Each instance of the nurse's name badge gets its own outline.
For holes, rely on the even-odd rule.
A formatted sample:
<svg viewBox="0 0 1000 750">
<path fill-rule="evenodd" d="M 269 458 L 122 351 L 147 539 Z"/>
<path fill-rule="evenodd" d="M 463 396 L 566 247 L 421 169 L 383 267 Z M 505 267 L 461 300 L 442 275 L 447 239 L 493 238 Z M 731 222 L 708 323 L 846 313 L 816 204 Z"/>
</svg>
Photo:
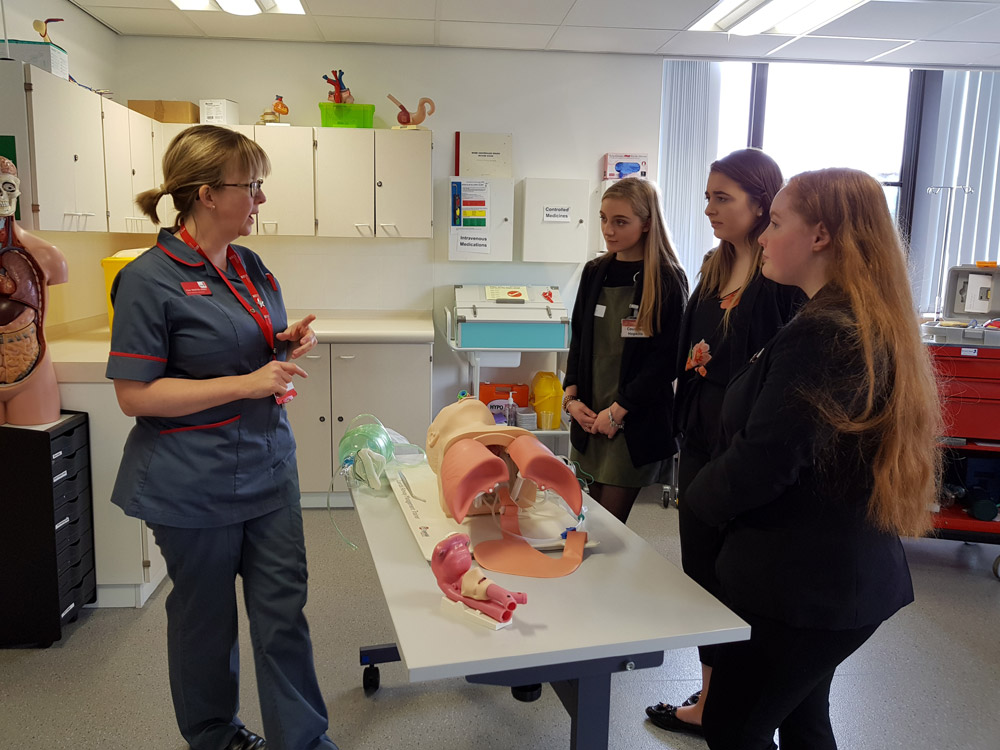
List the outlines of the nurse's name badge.
<svg viewBox="0 0 1000 750">
<path fill-rule="evenodd" d="M 192 281 L 188 282 L 181 282 L 181 286 L 186 295 L 190 296 L 195 295 L 211 295 L 212 293 L 206 282 L 202 281 Z"/>
</svg>

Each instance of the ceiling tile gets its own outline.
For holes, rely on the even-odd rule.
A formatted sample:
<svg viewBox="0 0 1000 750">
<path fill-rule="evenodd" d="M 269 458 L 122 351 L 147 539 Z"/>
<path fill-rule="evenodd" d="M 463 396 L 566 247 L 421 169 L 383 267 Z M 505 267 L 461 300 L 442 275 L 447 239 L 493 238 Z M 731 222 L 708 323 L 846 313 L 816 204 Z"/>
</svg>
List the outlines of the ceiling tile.
<svg viewBox="0 0 1000 750">
<path fill-rule="evenodd" d="M 645 54 L 653 54 L 676 33 L 672 31 L 639 29 L 611 29 L 588 27 L 562 27 L 557 30 L 547 48 L 551 50 Z"/>
<path fill-rule="evenodd" d="M 317 16 L 313 18 L 326 41 L 374 43 L 408 45 L 434 45 L 434 22 L 429 20 L 406 20 L 371 18 L 342 18 Z"/>
<path fill-rule="evenodd" d="M 922 2 L 877 1 L 867 3 L 814 31 L 815 35 L 831 37 L 844 37 L 867 38 L 875 37 L 910 40 L 923 39 L 947 27 L 979 15 L 996 6 L 979 2 Z"/>
<path fill-rule="evenodd" d="M 809 36 L 797 39 L 768 55 L 768 59 L 783 59 L 816 60 L 848 62 L 861 62 L 890 51 L 900 46 L 901 40 L 852 39 L 836 37 L 815 37 Z"/>
<path fill-rule="evenodd" d="M 962 43 L 931 41 L 919 41 L 879 58 L 878 62 L 906 65 L 947 66 L 977 66 L 990 57 L 1000 52 L 1000 44 L 976 43 L 977 42 Z"/>
<path fill-rule="evenodd" d="M 961 22 L 928 36 L 929 40 L 977 42 L 994 42 L 1000 39 L 1000 9 L 994 9 L 973 19 Z"/>
<path fill-rule="evenodd" d="M 495 0 L 438 0 L 438 20 L 445 20 L 558 25 L 562 23 L 567 13 L 574 4 L 574 0 L 504 0 L 500 3 Z"/>
<path fill-rule="evenodd" d="M 791 36 L 773 35 L 743 36 L 733 35 L 722 32 L 694 31 L 681 31 L 656 51 L 661 54 L 681 57 L 686 56 L 716 58 L 747 58 L 762 57 L 779 45 L 791 39 Z"/>
<path fill-rule="evenodd" d="M 186 18 L 184 13 L 176 10 L 107 7 L 94 7 L 87 10 L 100 20 L 121 34 L 130 35 L 174 36 L 203 36 L 201 29 Z"/>
<path fill-rule="evenodd" d="M 305 8 L 314 15 L 404 19 L 414 19 L 433 20 L 435 16 L 435 0 L 302 0 Z"/>
<path fill-rule="evenodd" d="M 269 13 L 250 16 L 236 16 L 221 12 L 193 12 L 183 12 L 187 18 L 211 37 L 226 38 L 261 39 L 287 41 L 324 41 L 313 18 L 308 16 Z"/>
<path fill-rule="evenodd" d="M 545 49 L 557 28 L 553 26 L 518 24 L 460 22 L 443 21 L 438 23 L 438 44 L 446 46 L 509 49 Z"/>
<path fill-rule="evenodd" d="M 616 0 L 612 4 L 606 0 L 577 0 L 563 22 L 568 25 L 581 26 L 684 30 L 711 8 L 715 4 L 715 0 L 687 0 L 683 2 L 663 2 L 663 0 Z"/>
</svg>

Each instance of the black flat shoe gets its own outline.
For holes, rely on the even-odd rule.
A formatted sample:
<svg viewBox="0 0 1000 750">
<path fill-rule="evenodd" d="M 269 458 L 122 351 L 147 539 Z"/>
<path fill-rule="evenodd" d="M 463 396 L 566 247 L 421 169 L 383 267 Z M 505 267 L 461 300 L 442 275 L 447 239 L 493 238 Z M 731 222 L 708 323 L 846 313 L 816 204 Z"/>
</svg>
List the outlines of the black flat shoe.
<svg viewBox="0 0 1000 750">
<path fill-rule="evenodd" d="M 699 725 L 684 721 L 676 716 L 677 707 L 666 704 L 660 704 L 656 706 L 651 706 L 645 709 L 650 720 L 655 726 L 669 731 L 685 733 L 704 737 L 703 727 Z"/>
<path fill-rule="evenodd" d="M 661 702 L 653 706 L 650 706 L 645 709 L 647 716 L 652 717 L 655 715 L 663 715 L 675 709 L 671 704 Z M 689 706 L 696 705 L 700 699 L 702 690 L 698 690 L 686 699 L 680 706 Z"/>
<path fill-rule="evenodd" d="M 267 744 L 264 738 L 244 728 L 240 728 L 227 746 L 226 750 L 266 750 Z"/>
</svg>

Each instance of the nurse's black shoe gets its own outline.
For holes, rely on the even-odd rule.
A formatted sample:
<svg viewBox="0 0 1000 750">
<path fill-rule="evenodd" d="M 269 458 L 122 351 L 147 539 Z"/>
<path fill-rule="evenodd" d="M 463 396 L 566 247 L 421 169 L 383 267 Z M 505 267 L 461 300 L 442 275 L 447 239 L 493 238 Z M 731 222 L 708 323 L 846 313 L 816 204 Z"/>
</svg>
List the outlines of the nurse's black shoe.
<svg viewBox="0 0 1000 750">
<path fill-rule="evenodd" d="M 267 744 L 264 738 L 244 728 L 240 728 L 227 746 L 225 750 L 266 750 Z"/>
<path fill-rule="evenodd" d="M 677 707 L 669 704 L 659 704 L 655 706 L 647 707 L 646 712 L 651 722 L 658 727 L 669 731 L 685 733 L 700 736 L 704 736 L 703 726 L 684 721 L 676 716 Z"/>
<path fill-rule="evenodd" d="M 698 690 L 686 699 L 681 705 L 684 706 L 690 706 L 695 705 L 700 701 L 702 691 Z"/>
</svg>

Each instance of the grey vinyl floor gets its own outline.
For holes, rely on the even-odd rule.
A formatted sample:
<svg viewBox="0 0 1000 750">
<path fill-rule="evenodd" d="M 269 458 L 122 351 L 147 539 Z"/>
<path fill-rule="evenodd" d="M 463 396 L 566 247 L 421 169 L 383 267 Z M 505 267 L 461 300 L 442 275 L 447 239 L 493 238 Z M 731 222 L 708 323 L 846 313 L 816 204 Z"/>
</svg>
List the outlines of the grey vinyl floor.
<svg viewBox="0 0 1000 750">
<path fill-rule="evenodd" d="M 874 637 L 837 671 L 831 698 L 834 725 L 841 749 L 1000 750 L 1000 584 L 990 569 L 1000 547 L 929 539 L 906 542 L 918 600 L 881 627 Z M 381 690 L 369 698 L 362 693 L 358 646 L 393 641 L 392 628 L 357 516 L 351 509 L 331 513 L 346 537 L 359 545 L 355 552 L 341 540 L 326 510 L 307 510 L 305 516 L 311 585 L 308 609 L 318 672 L 331 717 L 331 736 L 343 750 L 475 748 L 568 748 L 569 718 L 548 686 L 539 701 L 527 704 L 514 701 L 507 688 L 473 685 L 459 679 L 409 685 L 400 663 L 381 666 Z M 23 750 L 156 748 L 186 750 L 174 724 L 166 673 L 164 600 L 170 587 L 167 581 L 142 609 L 88 609 L 49 650 L 0 649 L 0 748 Z M 667 734 L 646 722 L 642 707 L 659 700 L 679 702 L 695 688 L 700 673 L 694 648 L 667 653 L 663 667 L 613 676 L 610 747 L 623 750 L 705 748 L 700 738 Z M 679 564 L 676 510 L 661 508 L 658 491 L 651 488 L 641 495 L 628 524 L 674 564 Z M 243 620 L 242 717 L 250 728 L 260 728 L 253 669 Z M 9 603 L 2 602 L 0 612 L 9 613 Z"/>
</svg>

